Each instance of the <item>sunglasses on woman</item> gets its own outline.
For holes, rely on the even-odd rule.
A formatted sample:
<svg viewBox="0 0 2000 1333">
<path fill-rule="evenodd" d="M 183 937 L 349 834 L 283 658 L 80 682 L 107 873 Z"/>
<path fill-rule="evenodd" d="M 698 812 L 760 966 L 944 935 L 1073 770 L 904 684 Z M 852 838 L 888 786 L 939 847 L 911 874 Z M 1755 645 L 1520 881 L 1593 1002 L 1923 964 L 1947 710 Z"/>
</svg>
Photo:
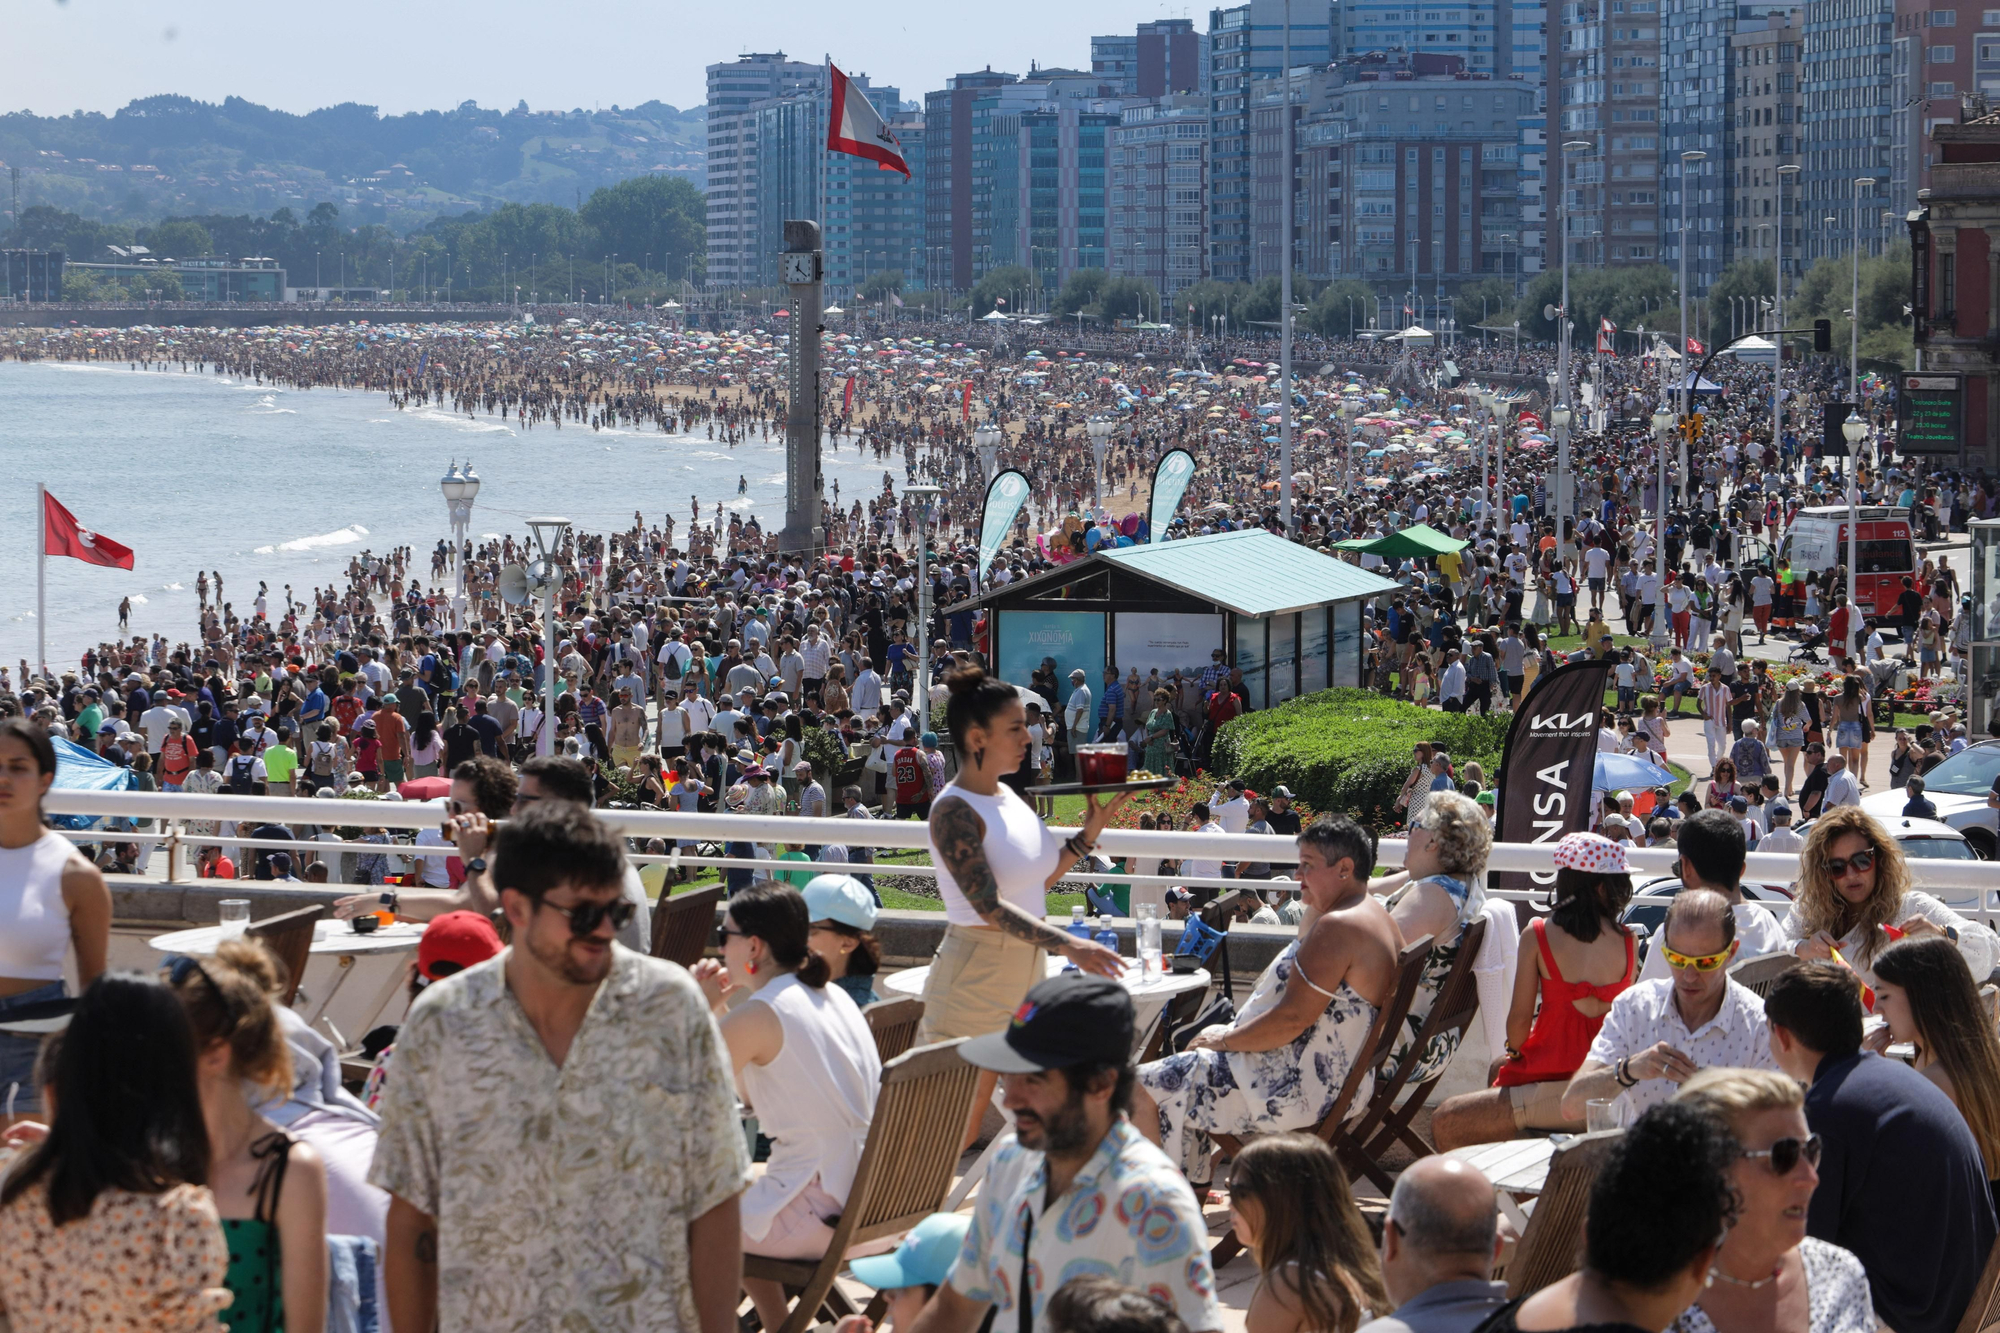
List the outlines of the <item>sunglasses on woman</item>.
<svg viewBox="0 0 2000 1333">
<path fill-rule="evenodd" d="M 1864 873 L 1872 869 L 1875 863 L 1875 854 L 1873 850 L 1864 849 L 1844 858 L 1828 858 L 1822 862 L 1825 873 L 1832 879 L 1838 879 L 1844 876 L 1850 869 Z"/>
<path fill-rule="evenodd" d="M 1823 1148 L 1822 1137 L 1815 1133 L 1802 1140 L 1796 1137 L 1787 1137 L 1776 1140 L 1768 1149 L 1741 1151 L 1740 1156 L 1747 1159 L 1766 1158 L 1773 1174 L 1781 1177 L 1791 1174 L 1802 1160 L 1815 1168 L 1820 1164 Z"/>
<path fill-rule="evenodd" d="M 607 902 L 586 902 L 567 908 L 545 901 L 543 905 L 568 919 L 573 937 L 581 939 L 592 935 L 607 917 L 615 930 L 621 930 L 633 919 L 637 905 L 621 897 Z"/>
</svg>

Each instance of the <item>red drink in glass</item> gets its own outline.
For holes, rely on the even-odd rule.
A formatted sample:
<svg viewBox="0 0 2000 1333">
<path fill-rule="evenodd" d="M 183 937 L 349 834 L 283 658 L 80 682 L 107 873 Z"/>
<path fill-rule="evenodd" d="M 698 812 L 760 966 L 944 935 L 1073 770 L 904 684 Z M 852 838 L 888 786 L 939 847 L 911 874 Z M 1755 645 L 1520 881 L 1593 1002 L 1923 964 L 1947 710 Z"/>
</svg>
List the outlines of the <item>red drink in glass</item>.
<svg viewBox="0 0 2000 1333">
<path fill-rule="evenodd" d="M 1128 754 L 1125 746 L 1118 743 L 1080 746 L 1078 752 L 1080 781 L 1087 785 L 1109 785 L 1126 782 L 1128 767 Z"/>
</svg>

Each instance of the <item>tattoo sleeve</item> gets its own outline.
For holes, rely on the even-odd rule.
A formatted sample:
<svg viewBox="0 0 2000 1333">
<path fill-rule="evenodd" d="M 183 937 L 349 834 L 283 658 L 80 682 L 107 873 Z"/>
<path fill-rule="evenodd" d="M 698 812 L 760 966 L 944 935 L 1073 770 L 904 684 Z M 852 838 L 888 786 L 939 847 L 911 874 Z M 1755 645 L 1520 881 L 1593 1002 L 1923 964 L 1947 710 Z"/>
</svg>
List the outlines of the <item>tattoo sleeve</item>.
<svg viewBox="0 0 2000 1333">
<path fill-rule="evenodd" d="M 934 806 L 931 824 L 940 859 L 980 918 L 1013 937 L 1055 952 L 1069 942 L 1069 936 L 999 897 L 999 887 L 983 851 L 983 824 L 976 812 L 963 801 L 953 799 Z"/>
<path fill-rule="evenodd" d="M 437 1262 L 437 1237 L 434 1229 L 426 1229 L 419 1232 L 414 1240 L 413 1247 L 415 1256 L 419 1262 L 427 1266 L 435 1266 Z"/>
</svg>

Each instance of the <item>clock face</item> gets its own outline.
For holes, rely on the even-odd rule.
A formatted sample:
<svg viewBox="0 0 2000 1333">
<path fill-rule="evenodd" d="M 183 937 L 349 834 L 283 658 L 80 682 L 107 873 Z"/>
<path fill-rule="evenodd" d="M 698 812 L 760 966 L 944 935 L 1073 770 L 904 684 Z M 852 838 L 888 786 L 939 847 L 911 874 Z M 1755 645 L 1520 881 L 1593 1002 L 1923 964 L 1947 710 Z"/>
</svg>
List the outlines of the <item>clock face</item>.
<svg viewBox="0 0 2000 1333">
<path fill-rule="evenodd" d="M 787 284 L 796 285 L 810 284 L 816 280 L 814 255 L 810 253 L 787 253 L 784 262 L 784 279 Z"/>
</svg>

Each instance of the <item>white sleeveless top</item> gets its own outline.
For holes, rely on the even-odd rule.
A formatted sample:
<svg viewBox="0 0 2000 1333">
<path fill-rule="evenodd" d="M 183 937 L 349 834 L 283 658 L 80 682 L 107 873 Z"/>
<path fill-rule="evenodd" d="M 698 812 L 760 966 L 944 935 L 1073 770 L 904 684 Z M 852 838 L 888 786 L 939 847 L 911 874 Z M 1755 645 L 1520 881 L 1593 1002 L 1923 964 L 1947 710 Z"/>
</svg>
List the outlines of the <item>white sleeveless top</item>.
<svg viewBox="0 0 2000 1333">
<path fill-rule="evenodd" d="M 1046 915 L 1045 886 L 1049 875 L 1056 869 L 1062 846 L 1030 805 L 1003 783 L 994 795 L 981 795 L 962 788 L 954 781 L 939 792 L 933 806 L 952 796 L 963 801 L 979 815 L 985 825 L 983 851 L 998 885 L 1000 900 L 1014 904 L 1039 921 Z M 974 926 L 986 924 L 959 887 L 939 852 L 934 831 L 931 836 L 931 852 L 949 924 Z"/>
<path fill-rule="evenodd" d="M 874 1110 L 881 1069 L 874 1039 L 857 1006 L 844 990 L 832 984 L 816 990 L 789 974 L 763 987 L 746 1001 L 768 1004 L 780 1020 L 784 1043 L 768 1065 L 746 1064 L 739 1077 L 743 1091 L 773 1146 L 765 1171 L 741 1197 L 741 1223 L 745 1236 L 761 1241 L 780 1212 L 817 1176 L 822 1190 L 844 1204 L 853 1183 Z"/>
<path fill-rule="evenodd" d="M 72 937 L 68 910 L 61 891 L 61 877 L 72 851 L 72 844 L 52 831 L 45 831 L 34 843 L 15 849 L 0 848 L 0 976 L 51 982 L 63 979 L 63 966 Z"/>
</svg>

